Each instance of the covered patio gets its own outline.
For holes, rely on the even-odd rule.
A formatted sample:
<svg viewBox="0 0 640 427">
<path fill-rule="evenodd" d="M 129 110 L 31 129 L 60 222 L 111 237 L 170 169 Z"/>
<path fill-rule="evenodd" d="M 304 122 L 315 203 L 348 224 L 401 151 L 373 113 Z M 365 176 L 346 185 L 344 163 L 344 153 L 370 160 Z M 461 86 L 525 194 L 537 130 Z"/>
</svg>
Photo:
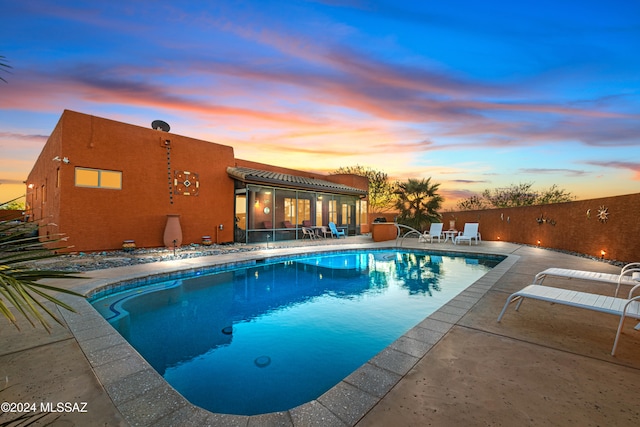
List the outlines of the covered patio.
<svg viewBox="0 0 640 427">
<path fill-rule="evenodd" d="M 367 191 L 333 182 L 301 176 L 243 167 L 229 167 L 226 172 L 235 181 L 235 220 L 234 241 L 238 243 L 253 243 L 303 239 L 302 227 L 313 230 L 316 236 L 327 237 L 321 230 L 331 222 L 351 236 L 361 234 L 361 225 L 367 222 Z"/>
</svg>

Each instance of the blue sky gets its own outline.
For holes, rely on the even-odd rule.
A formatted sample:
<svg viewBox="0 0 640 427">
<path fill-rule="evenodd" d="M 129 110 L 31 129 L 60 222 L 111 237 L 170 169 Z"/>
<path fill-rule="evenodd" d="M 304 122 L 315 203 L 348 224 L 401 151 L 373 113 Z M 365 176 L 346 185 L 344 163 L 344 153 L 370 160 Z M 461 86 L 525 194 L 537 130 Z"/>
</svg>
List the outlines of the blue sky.
<svg viewBox="0 0 640 427">
<path fill-rule="evenodd" d="M 356 1 L 130 1 L 28 1 L 3 4 L 3 34 L 0 52 L 12 69 L 0 74 L 8 83 L 0 83 L 0 201 L 23 194 L 23 182 L 64 108 L 146 127 L 156 118 L 167 121 L 175 133 L 233 146 L 238 158 L 327 173 L 343 166 L 361 165 L 386 172 L 392 179 L 427 178 L 439 183 L 449 208 L 460 198 L 492 188 L 533 181 L 535 190 L 557 184 L 581 199 L 640 192 L 640 2 L 630 0 L 513 2 L 500 0 L 438 2 Z"/>
</svg>

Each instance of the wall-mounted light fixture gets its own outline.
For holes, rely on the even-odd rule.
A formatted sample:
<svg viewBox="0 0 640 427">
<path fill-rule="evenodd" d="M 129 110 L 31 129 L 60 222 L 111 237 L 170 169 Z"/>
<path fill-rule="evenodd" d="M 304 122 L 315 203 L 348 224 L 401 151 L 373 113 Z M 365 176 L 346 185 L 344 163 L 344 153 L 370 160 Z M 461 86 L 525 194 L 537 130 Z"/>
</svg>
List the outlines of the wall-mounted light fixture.
<svg viewBox="0 0 640 427">
<path fill-rule="evenodd" d="M 57 156 L 52 159 L 52 161 L 64 162 L 62 163 L 68 164 L 70 161 L 68 157 L 65 157 L 61 158 L 58 156 Z"/>
<path fill-rule="evenodd" d="M 601 258 L 603 261 L 606 254 L 606 251 L 605 250 L 601 250 L 600 253 Z"/>
</svg>

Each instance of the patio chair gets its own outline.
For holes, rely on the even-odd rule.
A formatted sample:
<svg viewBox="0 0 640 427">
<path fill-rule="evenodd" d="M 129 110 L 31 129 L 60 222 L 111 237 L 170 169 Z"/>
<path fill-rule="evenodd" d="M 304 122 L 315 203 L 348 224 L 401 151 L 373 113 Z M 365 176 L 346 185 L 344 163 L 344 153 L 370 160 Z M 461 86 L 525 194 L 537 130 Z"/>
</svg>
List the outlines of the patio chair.
<svg viewBox="0 0 640 427">
<path fill-rule="evenodd" d="M 283 228 L 295 228 L 291 222 L 287 220 L 282 222 L 283 226 Z"/>
<path fill-rule="evenodd" d="M 305 227 L 301 227 L 302 233 L 303 234 L 302 238 L 309 237 L 309 239 L 313 240 L 317 237 L 313 230 L 309 228 Z"/>
<path fill-rule="evenodd" d="M 310 220 L 303 220 L 302 222 L 302 226 L 305 227 L 310 228 L 312 227 L 311 222 Z"/>
<path fill-rule="evenodd" d="M 429 231 L 425 231 L 419 238 L 419 241 L 425 243 L 428 241 L 432 244 L 434 238 L 437 238 L 439 243 L 441 240 L 443 229 L 443 223 L 431 223 Z"/>
<path fill-rule="evenodd" d="M 549 268 L 537 274 L 532 284 L 542 285 L 545 278 L 549 276 L 554 277 L 558 277 L 570 279 L 579 279 L 603 282 L 617 285 L 613 296 L 617 297 L 621 285 L 627 285 L 634 286 L 640 283 L 640 262 L 636 262 L 625 265 L 622 269 L 620 274 L 615 274 L 558 268 Z"/>
<path fill-rule="evenodd" d="M 480 235 L 478 231 L 479 223 L 466 223 L 464 227 L 464 231 L 459 233 L 454 239 L 454 243 L 457 244 L 463 241 L 468 241 L 471 246 L 471 240 L 475 240 L 477 245 L 479 240 L 481 240 Z"/>
<path fill-rule="evenodd" d="M 329 222 L 329 227 L 332 233 L 332 235 L 337 237 L 338 238 L 341 236 L 346 238 L 346 234 L 345 234 L 344 230 L 338 230 L 335 223 L 333 222 Z"/>
<path fill-rule="evenodd" d="M 332 236 L 332 233 L 330 229 L 326 226 L 321 226 L 320 228 L 320 232 L 324 238 L 327 238 L 327 236 Z"/>
<path fill-rule="evenodd" d="M 500 322 L 508 307 L 511 302 L 518 300 L 515 310 L 517 311 L 524 300 L 528 298 L 549 302 L 553 304 L 557 304 L 580 308 L 593 311 L 616 315 L 620 317 L 620 320 L 611 353 L 612 357 L 615 353 L 621 332 L 626 318 L 640 319 L 640 296 L 632 297 L 635 290 L 640 288 L 640 284 L 633 287 L 630 292 L 627 299 L 612 297 L 589 293 L 540 285 L 532 284 L 519 291 L 514 293 L 509 296 L 499 316 L 497 321 Z M 639 329 L 640 323 L 636 328 Z"/>
</svg>

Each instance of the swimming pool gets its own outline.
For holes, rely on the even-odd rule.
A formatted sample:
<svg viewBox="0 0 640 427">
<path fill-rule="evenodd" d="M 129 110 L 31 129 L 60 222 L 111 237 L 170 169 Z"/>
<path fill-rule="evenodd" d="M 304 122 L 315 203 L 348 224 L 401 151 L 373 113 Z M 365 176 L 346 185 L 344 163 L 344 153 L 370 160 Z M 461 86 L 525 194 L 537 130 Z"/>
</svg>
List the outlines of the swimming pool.
<svg viewBox="0 0 640 427">
<path fill-rule="evenodd" d="M 458 257 L 432 253 L 388 250 L 378 251 L 372 250 L 293 258 L 223 271 L 216 274 L 177 278 L 93 299 L 92 304 L 150 363 L 171 385 L 193 403 L 214 412 L 250 415 L 288 409 L 316 398 L 368 360 L 405 332 L 459 293 L 498 263 L 503 258 L 468 255 Z"/>
</svg>

